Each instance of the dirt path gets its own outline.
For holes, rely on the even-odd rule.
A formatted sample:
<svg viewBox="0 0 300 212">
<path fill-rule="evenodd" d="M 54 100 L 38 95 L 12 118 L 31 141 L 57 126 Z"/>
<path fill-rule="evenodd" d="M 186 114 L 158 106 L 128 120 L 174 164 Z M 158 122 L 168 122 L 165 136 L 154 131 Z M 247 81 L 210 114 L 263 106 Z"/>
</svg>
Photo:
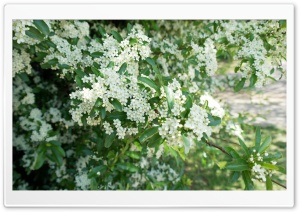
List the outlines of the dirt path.
<svg viewBox="0 0 300 212">
<path fill-rule="evenodd" d="M 236 115 L 241 112 L 248 112 L 255 116 L 264 116 L 265 119 L 258 117 L 253 123 L 258 124 L 262 126 L 270 126 L 270 125 L 285 129 L 286 127 L 286 80 L 285 79 L 276 82 L 272 84 L 267 85 L 262 88 L 255 91 L 249 92 L 242 91 L 238 93 L 229 90 L 220 93 L 216 96 L 224 101 L 223 102 L 229 105 L 232 114 Z"/>
</svg>

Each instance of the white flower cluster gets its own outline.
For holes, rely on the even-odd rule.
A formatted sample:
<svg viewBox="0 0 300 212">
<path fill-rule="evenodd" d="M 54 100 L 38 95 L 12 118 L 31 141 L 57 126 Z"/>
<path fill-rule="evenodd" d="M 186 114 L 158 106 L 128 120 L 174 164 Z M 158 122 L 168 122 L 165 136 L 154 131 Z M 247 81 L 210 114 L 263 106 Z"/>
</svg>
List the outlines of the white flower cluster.
<svg viewBox="0 0 300 212">
<path fill-rule="evenodd" d="M 210 126 L 208 126 L 209 122 L 208 115 L 206 111 L 202 108 L 199 106 L 195 104 L 193 104 L 192 109 L 191 107 L 190 112 L 187 121 L 186 120 L 184 127 L 187 129 L 191 129 L 195 136 L 192 137 L 194 137 L 198 140 L 201 140 L 203 133 L 206 133 L 208 137 L 209 136 L 211 135 L 212 130 Z"/>
<path fill-rule="evenodd" d="M 253 58 L 254 62 L 250 64 L 249 62 L 242 64 L 241 68 L 242 78 L 250 78 L 254 68 L 256 70 L 257 82 L 254 86 L 261 87 L 269 81 L 268 78 L 272 75 L 271 70 L 274 69 L 275 73 L 278 68 L 281 68 L 281 60 L 285 57 L 286 49 L 285 29 L 281 29 L 277 21 L 259 21 L 253 20 L 248 22 L 240 21 L 230 21 L 219 21 L 222 27 L 218 29 L 218 33 L 214 34 L 213 37 L 216 40 L 226 38 L 230 44 L 239 47 L 237 54 L 233 59 L 237 60 Z M 266 42 L 268 43 L 269 49 L 266 48 Z"/>
<path fill-rule="evenodd" d="M 226 131 L 230 134 L 241 138 L 242 140 L 243 138 L 242 134 L 243 132 L 243 131 L 238 123 L 235 123 L 231 121 L 228 121 L 226 127 Z"/>
<path fill-rule="evenodd" d="M 261 179 L 264 183 L 266 180 L 267 170 L 264 168 L 260 166 L 262 165 L 258 164 L 255 163 L 253 167 L 252 168 L 252 172 L 255 176 L 257 179 Z"/>
<path fill-rule="evenodd" d="M 14 87 L 13 92 L 13 109 L 14 113 L 20 113 L 21 108 L 19 107 L 22 105 L 30 105 L 35 103 L 35 96 L 33 92 L 33 89 L 26 84 L 21 78 L 17 77 L 15 77 L 13 83 Z"/>
<path fill-rule="evenodd" d="M 29 30 L 29 26 L 32 26 L 32 20 L 14 20 L 13 23 L 13 34 L 14 32 L 13 40 L 16 40 L 18 44 L 25 43 L 32 45 L 36 44 L 39 42 L 36 40 L 31 38 L 24 33 L 28 30 Z"/>
<path fill-rule="evenodd" d="M 58 22 L 58 26 L 56 27 L 55 34 L 61 37 L 66 38 L 79 38 L 79 46 L 84 45 L 85 45 L 85 39 L 86 35 L 88 37 L 90 31 L 88 22 L 75 20 L 73 21 L 69 21 L 63 20 Z"/>
<path fill-rule="evenodd" d="M 168 113 L 168 106 L 166 102 L 159 107 L 158 110 L 160 114 L 161 126 L 159 129 L 159 133 L 162 138 L 166 139 L 166 143 L 171 146 L 177 146 L 182 147 L 183 145 L 181 132 L 184 130 L 188 130 L 187 136 L 191 142 L 195 139 L 201 140 L 203 133 L 206 133 L 209 137 L 211 133 L 211 127 L 208 126 L 209 122 L 207 112 L 202 108 L 194 103 L 190 110 L 187 120 L 186 119 L 183 125 L 180 115 L 185 109 L 183 106 L 187 98 L 182 94 L 181 87 L 178 81 L 175 78 L 171 84 L 170 82 L 168 86 L 169 92 L 173 94 L 174 100 L 174 105 L 172 109 L 171 114 Z M 166 97 L 166 94 L 162 88 L 160 98 L 163 99 Z"/>
<path fill-rule="evenodd" d="M 171 115 L 168 111 L 168 107 L 166 99 L 166 94 L 163 88 L 161 88 L 161 92 L 160 99 L 164 101 L 163 102 L 160 106 L 159 104 L 158 110 L 160 114 L 159 118 L 161 121 L 161 125 L 159 129 L 159 133 L 162 138 L 166 139 L 166 142 L 171 146 L 177 146 L 182 147 L 181 132 L 183 125 L 179 122 L 181 122 L 180 114 L 186 109 L 183 106 L 186 100 L 186 98 L 182 93 L 180 83 L 175 79 L 170 83 L 169 83 L 167 88 L 174 98 L 174 104 L 171 113 Z"/>
<path fill-rule="evenodd" d="M 55 58 L 58 60 L 58 64 L 70 66 L 72 69 L 76 69 L 78 64 L 81 63 L 86 64 L 85 60 L 88 60 L 88 58 L 84 58 L 82 52 L 82 51 L 86 46 L 79 47 L 74 45 L 72 45 L 65 39 L 56 35 L 50 36 L 50 40 L 56 45 L 56 49 L 52 48 L 52 47 L 47 51 L 51 52 L 45 57 L 43 62 L 46 63 Z M 66 73 L 72 71 L 69 69 L 63 69 L 60 77 L 64 77 Z M 58 65 L 54 65 L 56 66 L 52 66 L 52 69 L 59 69 Z"/>
<path fill-rule="evenodd" d="M 158 115 L 152 110 L 148 100 L 153 96 L 145 91 L 141 91 L 137 82 L 138 70 L 138 62 L 139 60 L 149 56 L 150 52 L 149 43 L 147 46 L 145 43 L 151 41 L 142 33 L 140 25 L 135 25 L 132 30 L 125 39 L 119 44 L 112 36 L 108 36 L 103 40 L 103 45 L 99 44 L 95 45 L 98 49 L 93 50 L 103 52 L 103 57 L 96 58 L 101 68 L 98 71 L 102 73 L 103 77 L 98 77 L 92 73 L 82 78 L 82 82 L 91 84 L 91 88 L 86 88 L 80 89 L 70 94 L 70 99 L 78 99 L 82 102 L 74 108 L 70 110 L 73 120 L 82 126 L 82 116 L 90 113 L 98 99 L 102 100 L 102 107 L 104 107 L 107 112 L 111 112 L 114 108 L 112 101 L 117 100 L 122 105 L 122 109 L 126 114 L 128 119 L 138 124 L 146 122 L 146 116 L 148 117 L 148 121 L 152 121 Z M 116 119 L 113 124 L 117 131 L 117 135 L 122 140 L 126 134 L 132 135 L 137 133 L 137 128 L 125 128 L 121 126 L 121 121 Z M 92 125 L 99 125 L 101 121 L 98 111 L 94 117 L 88 116 L 87 120 L 87 124 Z M 121 65 L 126 62 L 127 66 L 126 71 L 131 75 L 127 75 L 118 73 Z M 106 121 L 104 128 L 107 134 L 111 134 L 113 129 Z M 107 61 L 110 61 L 114 62 L 114 67 L 107 67 Z M 132 39 L 136 41 L 131 45 Z"/>
<path fill-rule="evenodd" d="M 149 162 L 152 159 L 148 157 L 142 157 L 139 164 L 135 164 L 143 169 L 142 173 L 138 172 L 137 172 L 131 175 L 130 178 L 132 183 L 132 187 L 135 189 L 140 189 L 150 180 L 155 182 L 153 183 L 160 182 L 166 182 L 174 184 L 178 182 L 180 178 L 179 179 L 179 174 L 167 164 L 160 162 L 156 161 L 154 164 Z M 166 186 L 165 189 L 167 189 Z"/>
<path fill-rule="evenodd" d="M 268 77 L 272 75 L 271 70 L 276 68 L 277 67 L 271 65 L 267 60 L 267 51 L 264 46 L 263 41 L 259 38 L 254 38 L 252 41 L 248 40 L 246 40 L 242 48 L 238 51 L 237 56 L 239 58 L 253 58 L 255 62 L 251 65 L 257 70 L 255 73 L 257 77 L 257 80 L 256 87 L 262 87 L 263 85 L 266 81 Z M 244 77 L 249 77 L 249 73 L 253 72 L 248 61 L 247 63 L 243 64 L 241 68 Z"/>
<path fill-rule="evenodd" d="M 91 182 L 91 181 L 88 177 L 87 172 L 83 172 L 79 173 L 79 174 L 75 176 L 75 181 L 77 189 L 82 190 L 89 190 Z"/>
<path fill-rule="evenodd" d="M 253 154 L 251 154 L 248 160 L 252 165 L 253 163 L 252 170 L 252 174 L 254 175 L 254 179 L 262 180 L 264 183 L 266 180 L 266 176 L 272 176 L 272 170 L 268 170 L 262 167 L 259 163 L 263 162 L 263 155 L 259 154 L 261 153 L 256 153 L 256 150 L 253 150 Z M 264 156 L 268 156 L 268 154 L 267 152 L 263 152 Z M 276 161 L 271 161 L 271 162 L 274 166 L 276 163 Z"/>
<path fill-rule="evenodd" d="M 195 54 L 198 61 L 198 63 L 195 68 L 196 70 L 200 70 L 202 66 L 203 67 L 204 67 L 206 72 L 208 76 L 213 76 L 216 71 L 218 67 L 216 56 L 217 49 L 216 51 L 214 44 L 212 40 L 208 38 L 209 39 L 206 39 L 204 43 L 204 47 L 201 47 L 193 42 L 192 41 L 191 46 Z"/>
<path fill-rule="evenodd" d="M 14 49 L 13 52 L 13 65 L 12 69 L 13 71 L 13 75 L 11 76 L 15 77 L 16 74 L 22 72 L 26 72 L 24 73 L 30 74 L 32 69 L 31 65 L 30 64 L 31 61 L 30 54 L 28 53 L 23 49 L 20 50 L 20 54 L 18 51 L 19 50 Z"/>
<path fill-rule="evenodd" d="M 224 109 L 223 109 L 217 101 L 211 96 L 207 93 L 206 93 L 200 97 L 200 102 L 202 105 L 205 104 L 206 100 L 208 102 L 208 106 L 211 110 L 211 112 L 213 116 L 217 116 L 221 118 L 223 118 L 223 117 L 225 113 Z"/>
<path fill-rule="evenodd" d="M 51 129 L 52 131 L 52 126 L 46 122 L 42 116 L 42 112 L 37 108 L 35 108 L 31 110 L 29 118 L 22 116 L 19 119 L 21 128 L 26 131 L 31 131 L 31 141 L 35 142 L 39 142 L 44 141 L 48 138 L 48 133 Z M 50 137 L 54 140 L 56 138 Z"/>
</svg>

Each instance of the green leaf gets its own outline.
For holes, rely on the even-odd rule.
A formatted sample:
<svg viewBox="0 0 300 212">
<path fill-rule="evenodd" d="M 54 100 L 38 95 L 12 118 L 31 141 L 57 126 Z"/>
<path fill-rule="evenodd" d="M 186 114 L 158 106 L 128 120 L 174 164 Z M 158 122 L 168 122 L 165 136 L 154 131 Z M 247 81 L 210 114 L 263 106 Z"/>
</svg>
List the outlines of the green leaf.
<svg viewBox="0 0 300 212">
<path fill-rule="evenodd" d="M 159 134 L 158 132 L 157 134 L 153 135 L 149 140 L 148 138 L 148 142 L 147 146 L 151 148 L 154 148 L 159 146 L 163 140 L 163 139 Z"/>
<path fill-rule="evenodd" d="M 216 116 L 212 116 L 211 114 L 208 114 L 208 118 L 210 122 L 208 125 L 209 126 L 216 126 L 220 124 L 221 122 L 221 118 Z"/>
<path fill-rule="evenodd" d="M 166 94 L 167 102 L 169 111 L 170 113 L 173 108 L 174 106 L 174 94 L 172 90 L 172 88 L 171 90 L 168 86 L 164 86 L 164 89 Z"/>
<path fill-rule="evenodd" d="M 33 20 L 33 24 L 37 27 L 37 29 L 43 33 L 45 35 L 49 35 L 50 31 L 50 30 L 47 24 L 42 20 Z"/>
<path fill-rule="evenodd" d="M 121 112 L 115 111 L 107 115 L 107 120 L 111 120 L 118 119 L 121 121 L 126 119 L 126 114 L 125 112 Z"/>
<path fill-rule="evenodd" d="M 139 170 L 139 168 L 130 163 L 119 163 L 117 164 L 116 164 L 119 169 L 124 170 L 131 172 L 138 172 Z"/>
<path fill-rule="evenodd" d="M 259 148 L 258 152 L 261 153 L 262 153 L 269 148 L 270 145 L 272 140 L 271 136 L 267 136 L 264 140 L 260 147 Z"/>
<path fill-rule="evenodd" d="M 284 173 L 282 174 L 286 174 L 286 169 L 285 168 L 281 166 L 277 166 L 279 172 Z"/>
<path fill-rule="evenodd" d="M 106 115 L 106 111 L 104 107 L 101 107 L 100 110 L 100 116 L 102 120 L 105 119 Z"/>
<path fill-rule="evenodd" d="M 234 72 L 237 73 L 240 68 L 238 65 L 236 68 L 235 66 Z"/>
<path fill-rule="evenodd" d="M 146 84 L 157 91 L 158 92 L 160 92 L 159 88 L 155 83 L 155 82 L 148 78 L 144 77 L 138 77 L 138 80 Z"/>
<path fill-rule="evenodd" d="M 230 147 L 224 147 L 224 148 L 233 158 L 237 159 L 242 158 L 240 156 L 236 151 L 236 150 Z"/>
<path fill-rule="evenodd" d="M 104 76 L 97 68 L 93 67 L 91 67 L 91 71 L 97 76 L 101 76 L 99 77 L 104 78 Z"/>
<path fill-rule="evenodd" d="M 58 65 L 58 59 L 56 58 L 54 58 L 41 65 L 42 70 L 43 69 L 46 69 L 51 68 L 51 67 L 56 65 L 57 63 Z"/>
<path fill-rule="evenodd" d="M 78 69 L 73 70 L 77 73 L 76 74 L 82 78 L 85 76 L 87 75 L 83 72 L 83 71 L 79 69 Z"/>
<path fill-rule="evenodd" d="M 256 151 L 258 151 L 260 147 L 261 138 L 261 134 L 260 127 L 257 127 L 256 130 L 255 143 L 255 147 Z"/>
<path fill-rule="evenodd" d="M 129 34 L 130 33 L 132 28 L 132 24 L 128 23 L 127 26 L 127 33 Z"/>
<path fill-rule="evenodd" d="M 157 127 L 153 127 L 144 131 L 140 136 L 139 139 L 140 142 L 142 143 L 149 139 L 150 138 L 155 134 L 158 133 L 159 126 L 155 126 Z"/>
<path fill-rule="evenodd" d="M 277 160 L 281 158 L 282 158 L 282 154 L 279 152 L 274 153 L 276 154 L 268 154 L 268 156 L 264 156 L 263 159 L 263 161 L 268 161 Z"/>
<path fill-rule="evenodd" d="M 106 33 L 105 29 L 101 26 L 100 27 L 99 25 L 98 30 L 100 33 L 103 38 Z"/>
<path fill-rule="evenodd" d="M 93 168 L 89 171 L 88 176 L 90 178 L 98 176 L 97 173 L 100 172 L 100 175 L 104 173 L 107 169 L 107 166 L 103 165 L 99 165 L 101 166 L 97 166 Z"/>
<path fill-rule="evenodd" d="M 102 52 L 93 52 L 92 54 L 91 52 L 91 57 L 95 58 L 99 58 L 103 56 L 104 53 Z"/>
<path fill-rule="evenodd" d="M 250 155 L 249 150 L 248 148 L 244 142 L 241 138 L 237 138 L 239 139 L 239 142 L 241 146 L 248 157 Z"/>
<path fill-rule="evenodd" d="M 103 103 L 103 101 L 100 97 L 98 98 L 97 99 L 94 106 L 97 107 L 101 107 Z"/>
<path fill-rule="evenodd" d="M 122 104 L 116 99 L 114 99 L 111 103 L 117 111 L 121 112 L 122 110 Z"/>
<path fill-rule="evenodd" d="M 268 169 L 274 170 L 278 170 L 278 167 L 275 165 L 267 163 L 261 163 L 261 166 Z"/>
<path fill-rule="evenodd" d="M 93 190 L 98 190 L 98 184 L 96 179 L 95 178 L 91 178 L 93 179 L 90 179 L 90 189 Z"/>
<path fill-rule="evenodd" d="M 35 160 L 33 164 L 34 164 L 33 167 L 34 170 L 36 170 L 42 167 L 42 165 L 43 165 L 46 158 L 46 155 L 44 151 L 41 151 L 40 154 L 39 152 L 35 158 Z"/>
<path fill-rule="evenodd" d="M 234 161 L 227 163 L 228 164 L 224 167 L 227 169 L 231 171 L 242 171 L 249 170 L 249 166 L 248 163 L 242 160 L 234 160 Z"/>
<path fill-rule="evenodd" d="M 111 33 L 116 40 L 120 43 L 123 39 L 119 33 L 113 30 L 112 29 Z"/>
<path fill-rule="evenodd" d="M 113 68 L 114 66 L 114 62 L 112 61 L 110 61 L 107 67 L 108 68 Z"/>
<path fill-rule="evenodd" d="M 52 154 L 53 158 L 56 164 L 60 166 L 63 164 L 63 158 L 58 150 L 53 146 L 50 147 Z"/>
<path fill-rule="evenodd" d="M 147 59 L 146 57 L 146 61 L 153 67 L 156 67 L 156 65 L 153 59 L 149 57 Z"/>
<path fill-rule="evenodd" d="M 137 152 L 131 151 L 127 151 L 125 154 L 129 157 L 135 159 L 140 159 L 140 154 Z"/>
<path fill-rule="evenodd" d="M 235 85 L 234 90 L 236 92 L 240 91 L 244 86 L 246 79 L 247 78 L 244 78 L 242 79 Z"/>
<path fill-rule="evenodd" d="M 72 67 L 66 64 L 58 64 L 59 69 L 69 69 Z"/>
<path fill-rule="evenodd" d="M 124 74 L 125 71 L 127 67 L 127 63 L 123 63 L 120 68 L 118 72 L 120 75 Z"/>
<path fill-rule="evenodd" d="M 156 75 L 158 78 L 160 85 L 163 86 L 163 83 L 162 76 L 155 63 L 153 59 L 149 57 L 147 58 L 146 59 L 147 63 L 151 65 L 153 69 L 156 74 Z"/>
<path fill-rule="evenodd" d="M 181 113 L 181 117 L 184 118 L 189 114 L 190 110 L 190 108 L 191 108 L 193 104 L 193 100 L 191 96 L 189 95 L 186 96 L 186 101 L 183 106 L 185 109 L 186 110 Z"/>
<path fill-rule="evenodd" d="M 240 175 L 241 172 L 236 171 L 234 172 L 233 173 L 231 178 L 231 182 L 233 183 L 237 181 L 239 179 Z"/>
<path fill-rule="evenodd" d="M 25 34 L 30 37 L 37 40 L 42 41 L 44 40 L 44 36 L 40 31 L 33 27 L 29 26 L 29 30 L 26 31 Z"/>
<path fill-rule="evenodd" d="M 109 148 L 112 144 L 116 136 L 116 132 L 111 133 L 110 135 L 106 135 L 105 137 L 105 141 L 104 146 L 105 148 Z"/>
<path fill-rule="evenodd" d="M 252 180 L 251 179 L 251 172 L 249 171 L 242 171 L 242 175 L 245 185 L 245 190 L 252 190 L 254 189 L 254 185 Z"/>
<path fill-rule="evenodd" d="M 65 153 L 64 149 L 60 146 L 59 146 L 55 145 L 57 146 L 52 147 L 55 148 L 59 155 L 63 157 L 65 157 Z"/>
<path fill-rule="evenodd" d="M 97 112 L 99 112 L 99 109 L 95 107 L 93 107 L 90 113 L 90 117 L 92 118 L 96 117 Z"/>
<path fill-rule="evenodd" d="M 184 135 L 182 135 L 182 139 L 183 141 L 185 154 L 188 154 L 191 146 L 190 140 L 188 139 L 189 138 Z"/>
<path fill-rule="evenodd" d="M 266 189 L 269 190 L 273 190 L 273 184 L 271 178 L 268 176 L 266 176 Z"/>
<path fill-rule="evenodd" d="M 19 71 L 18 75 L 22 80 L 22 81 L 27 82 L 31 81 L 30 80 L 27 73 L 22 72 L 20 73 Z"/>
<path fill-rule="evenodd" d="M 257 81 L 257 77 L 256 74 L 252 74 L 250 78 L 250 85 L 248 86 L 253 87 Z"/>
<path fill-rule="evenodd" d="M 224 169 L 227 164 L 227 161 L 220 161 L 216 162 L 216 163 L 220 169 Z"/>
<path fill-rule="evenodd" d="M 81 88 L 83 87 L 81 77 L 77 75 L 76 77 L 75 75 L 75 80 L 78 87 Z"/>
<path fill-rule="evenodd" d="M 129 40 L 129 44 L 132 45 L 136 44 L 137 42 L 138 44 L 138 40 L 135 38 L 130 38 Z"/>
</svg>

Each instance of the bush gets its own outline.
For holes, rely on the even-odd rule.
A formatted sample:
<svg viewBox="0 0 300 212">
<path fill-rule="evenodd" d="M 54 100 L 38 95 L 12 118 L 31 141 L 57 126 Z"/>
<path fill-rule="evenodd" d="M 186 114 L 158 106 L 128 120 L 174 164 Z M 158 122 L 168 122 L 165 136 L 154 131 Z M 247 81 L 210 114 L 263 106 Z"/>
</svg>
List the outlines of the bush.
<svg viewBox="0 0 300 212">
<path fill-rule="evenodd" d="M 198 154 L 217 150 L 213 161 L 222 170 L 231 170 L 233 182 L 242 177 L 246 190 L 254 189 L 254 182 L 265 182 L 267 189 L 272 189 L 272 174 L 286 173 L 284 168 L 275 164 L 282 157 L 281 153 L 267 153 L 271 141 L 271 136 L 261 137 L 260 127 L 256 127 L 256 136 L 251 144 L 243 138 L 243 129 L 253 129 L 250 125 L 244 123 L 241 118 L 232 116 L 213 96 L 226 86 L 236 92 L 257 87 L 261 87 L 285 74 L 282 64 L 286 56 L 286 25 L 285 21 L 135 21 L 81 21 L 51 20 L 14 20 L 13 25 L 13 136 L 14 154 L 13 186 L 17 190 L 183 190 L 191 189 L 191 181 L 185 173 L 186 163 L 190 150 L 199 145 Z M 236 62 L 235 73 L 232 78 L 226 73 L 221 74 L 217 71 L 219 61 Z M 215 136 L 231 139 L 238 138 L 239 144 L 232 147 L 226 142 L 216 143 Z"/>
</svg>

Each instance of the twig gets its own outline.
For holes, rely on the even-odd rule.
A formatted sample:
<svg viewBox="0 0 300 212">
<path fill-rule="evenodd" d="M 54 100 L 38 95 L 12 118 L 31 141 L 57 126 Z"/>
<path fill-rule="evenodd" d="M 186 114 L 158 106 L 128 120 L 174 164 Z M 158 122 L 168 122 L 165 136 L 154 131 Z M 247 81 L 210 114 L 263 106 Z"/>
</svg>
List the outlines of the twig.
<svg viewBox="0 0 300 212">
<path fill-rule="evenodd" d="M 221 147 L 216 144 L 214 144 L 206 140 L 207 141 L 202 141 L 205 143 L 210 146 L 214 147 L 218 149 L 229 156 L 232 157 L 232 155 L 225 150 L 225 149 Z M 271 181 L 276 184 L 286 189 L 286 186 L 272 179 Z"/>
<path fill-rule="evenodd" d="M 225 149 L 219 146 L 208 141 L 205 141 L 206 144 L 210 146 L 212 146 L 218 149 L 224 153 L 230 156 L 231 157 L 232 157 Z"/>
<path fill-rule="evenodd" d="M 286 186 L 272 179 L 271 181 L 276 184 L 286 189 Z"/>
</svg>

